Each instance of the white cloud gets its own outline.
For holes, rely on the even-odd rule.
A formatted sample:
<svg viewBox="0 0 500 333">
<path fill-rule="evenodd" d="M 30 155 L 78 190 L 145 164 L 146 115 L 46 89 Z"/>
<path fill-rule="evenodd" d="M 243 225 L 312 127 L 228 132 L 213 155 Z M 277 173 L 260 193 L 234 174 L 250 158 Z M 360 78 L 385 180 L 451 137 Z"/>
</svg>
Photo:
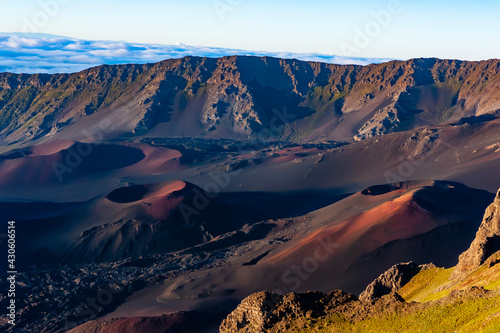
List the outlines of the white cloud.
<svg viewBox="0 0 500 333">
<path fill-rule="evenodd" d="M 78 42 L 76 43 L 75 43 L 67 45 L 64 46 L 63 49 L 76 51 L 84 49 L 83 48 L 83 46 Z"/>
<path fill-rule="evenodd" d="M 109 57 L 113 57 L 117 58 L 122 57 L 129 55 L 129 51 L 123 48 L 119 48 L 121 49 L 114 49 L 100 50 L 90 51 L 89 53 L 96 56 Z"/>
<path fill-rule="evenodd" d="M 122 41 L 93 41 L 81 40 L 64 37 L 42 35 L 4 34 L 0 33 L 0 72 L 27 73 L 64 73 L 75 72 L 102 64 L 149 63 L 172 58 L 181 58 L 188 55 L 193 56 L 218 57 L 233 55 L 244 55 L 269 56 L 339 64 L 354 64 L 363 65 L 371 63 L 379 63 L 391 59 L 376 59 L 340 57 L 332 55 L 279 52 L 250 51 L 209 47 L 198 47 L 181 44 L 175 45 L 126 43 Z"/>
</svg>

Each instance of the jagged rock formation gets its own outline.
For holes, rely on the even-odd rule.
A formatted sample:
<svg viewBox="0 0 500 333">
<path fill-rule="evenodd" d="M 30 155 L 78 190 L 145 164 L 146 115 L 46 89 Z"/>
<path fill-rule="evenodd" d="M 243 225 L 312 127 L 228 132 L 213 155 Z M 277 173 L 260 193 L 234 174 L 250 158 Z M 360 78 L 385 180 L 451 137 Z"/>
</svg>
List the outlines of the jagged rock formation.
<svg viewBox="0 0 500 333">
<path fill-rule="evenodd" d="M 381 275 L 370 284 L 367 287 L 365 291 L 361 293 L 359 299 L 368 302 L 372 302 L 381 297 L 392 293 L 396 293 L 403 286 L 410 281 L 413 277 L 419 273 L 422 267 L 412 262 L 402 263 L 395 265 Z"/>
<path fill-rule="evenodd" d="M 470 248 L 459 257 L 459 262 L 454 272 L 453 277 L 456 277 L 462 273 L 475 269 L 482 265 L 491 255 L 500 250 L 500 190 L 499 190 L 494 201 L 487 209 L 484 216 L 483 221 Z"/>
<path fill-rule="evenodd" d="M 400 123 L 400 120 L 398 116 L 398 110 L 396 105 L 391 105 L 380 110 L 376 112 L 374 116 L 363 125 L 358 131 L 358 134 L 353 138 L 357 141 L 378 136 L 389 133 L 393 131 L 397 128 Z"/>
<path fill-rule="evenodd" d="M 191 57 L 163 61 L 157 64 L 101 66 L 73 74 L 35 75 L 0 73 L 0 138 L 6 142 L 23 142 L 35 139 L 65 139 L 78 140 L 90 134 L 113 138 L 129 135 L 146 135 L 173 137 L 243 138 L 256 137 L 265 129 L 273 131 L 272 139 L 293 139 L 298 132 L 302 140 L 325 139 L 363 139 L 396 131 L 402 131 L 425 125 L 434 125 L 497 112 L 500 108 L 500 60 L 473 62 L 431 59 L 416 59 L 363 66 L 347 66 L 271 58 L 241 57 L 234 56 L 216 59 Z"/>
<path fill-rule="evenodd" d="M 259 292 L 252 295 L 243 300 L 240 304 L 222 323 L 220 327 L 220 332 L 248 332 L 254 333 L 265 332 L 279 323 L 283 321 L 288 321 L 295 318 L 317 318 L 333 312 L 338 311 L 344 306 L 358 300 L 354 295 L 343 292 L 338 289 L 326 295 L 319 292 L 310 292 L 303 294 L 299 294 L 293 293 L 283 296 L 267 291 Z"/>
</svg>

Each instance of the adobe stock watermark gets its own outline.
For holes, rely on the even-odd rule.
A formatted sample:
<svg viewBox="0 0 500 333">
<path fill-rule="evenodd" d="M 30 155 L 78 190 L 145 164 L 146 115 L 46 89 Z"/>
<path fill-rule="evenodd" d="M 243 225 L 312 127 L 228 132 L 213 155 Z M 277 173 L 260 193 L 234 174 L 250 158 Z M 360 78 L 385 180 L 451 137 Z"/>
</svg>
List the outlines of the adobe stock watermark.
<svg viewBox="0 0 500 333">
<path fill-rule="evenodd" d="M 406 157 L 400 156 L 398 159 L 400 163 L 394 169 L 385 171 L 384 173 L 384 177 L 387 184 L 392 184 L 396 183 L 405 182 L 413 179 L 415 174 L 425 163 L 428 158 L 427 154 L 429 153 L 430 149 L 435 149 L 441 145 L 446 147 L 449 151 L 453 151 L 457 162 L 455 169 L 451 169 L 447 177 L 451 175 L 455 170 L 461 166 L 460 156 L 459 152 L 457 148 L 445 142 L 441 141 L 437 142 L 435 146 L 431 145 L 426 151 L 422 153 L 418 156 L 412 156 Z M 435 141 L 437 139 L 432 139 L 431 143 Z"/>
<path fill-rule="evenodd" d="M 282 289 L 289 289 L 292 293 L 298 290 L 303 282 L 310 278 L 310 276 L 316 272 L 319 268 L 319 264 L 328 260 L 336 251 L 342 245 L 331 241 L 331 237 L 326 237 L 326 240 L 320 237 L 316 239 L 318 244 L 315 249 L 312 256 L 307 257 L 302 260 L 300 264 L 294 264 L 282 274 L 282 282 L 286 285 L 291 285 L 291 287 Z M 285 294 L 283 290 L 275 289 L 270 294 L 268 299 L 264 300 L 263 304 L 269 312 L 276 308 L 281 302 Z"/>
<path fill-rule="evenodd" d="M 399 159 L 400 162 L 397 167 L 394 171 L 386 171 L 384 174 L 385 179 L 387 184 L 392 184 L 406 181 L 411 180 L 411 178 L 415 173 L 419 167 L 423 165 L 425 161 L 425 156 L 417 159 L 411 158 L 405 158 L 402 156 L 400 156 Z"/>
<path fill-rule="evenodd" d="M 359 54 L 364 49 L 370 46 L 373 40 L 379 36 L 392 22 L 395 16 L 400 15 L 404 10 L 404 6 L 401 0 L 390 0 L 387 4 L 386 8 L 378 11 L 372 11 L 370 15 L 372 19 L 362 27 L 357 27 L 354 29 L 355 35 L 351 43 L 345 42 L 346 41 L 340 43 L 341 56 L 354 56 Z"/>
<path fill-rule="evenodd" d="M 232 178 L 238 175 L 242 172 L 241 168 L 231 171 L 216 173 L 211 171 L 208 175 L 213 180 L 202 186 L 204 193 L 197 188 L 193 190 L 194 196 L 190 204 L 181 203 L 179 209 L 186 225 L 193 225 L 195 221 L 192 216 L 197 216 L 210 205 L 211 200 L 215 198 L 226 188 L 230 185 Z M 255 151 L 261 150 L 268 147 L 268 141 L 278 140 L 280 135 L 280 129 L 285 125 L 297 117 L 293 114 L 288 114 L 286 106 L 281 113 L 277 108 L 272 110 L 274 116 L 269 123 L 269 127 L 264 128 L 257 133 L 256 137 L 256 141 L 250 144 L 241 141 L 238 147 L 238 155 L 243 155 L 246 150 L 251 149 Z M 255 162 L 251 159 L 245 161 L 251 166 L 256 166 Z"/>
<path fill-rule="evenodd" d="M 62 162 L 53 162 L 51 166 L 61 184 L 64 180 L 65 174 L 71 174 L 77 167 L 81 165 L 84 159 L 92 154 L 93 150 L 93 144 L 99 144 L 103 142 L 105 133 L 113 131 L 113 127 L 111 121 L 106 119 L 99 122 L 97 129 L 94 133 L 84 129 L 81 133 L 85 136 L 89 143 L 78 142 L 77 144 L 65 150 L 66 154 Z"/>
<path fill-rule="evenodd" d="M 81 165 L 85 158 L 89 157 L 93 151 L 93 145 L 98 145 L 104 142 L 105 135 L 111 133 L 116 129 L 114 124 L 108 119 L 103 119 L 98 123 L 97 128 L 92 131 L 85 129 L 81 131 L 81 135 L 86 139 L 88 143 L 80 142 L 66 150 L 66 155 L 62 163 L 57 162 L 53 162 L 51 166 L 61 184 L 64 180 L 64 175 L 73 173 L 74 169 Z M 138 105 L 133 101 L 129 101 L 126 105 L 131 109 Z"/>
<path fill-rule="evenodd" d="M 22 18 L 23 24 L 22 28 L 22 32 L 27 33 L 37 33 L 43 28 L 47 26 L 50 22 L 50 20 L 57 16 L 60 12 L 62 7 L 74 0 L 41 0 L 38 2 L 39 10 L 34 13 L 31 18 L 25 17 Z"/>
<path fill-rule="evenodd" d="M 291 285 L 289 289 L 293 292 L 297 291 L 303 282 L 307 280 L 310 276 L 318 270 L 320 263 L 327 261 L 336 251 L 341 245 L 331 240 L 331 236 L 324 239 L 320 237 L 316 239 L 317 244 L 312 256 L 309 256 L 304 259 L 298 264 L 293 265 L 282 274 L 282 282 L 286 285 Z"/>
<path fill-rule="evenodd" d="M 81 302 L 78 306 L 76 310 L 77 310 L 76 318 L 83 320 L 91 320 L 95 318 L 108 306 L 110 306 L 115 298 L 126 290 L 126 288 L 117 284 L 99 290 L 98 291 L 95 297 L 87 297 L 85 301 Z M 65 326 L 67 330 L 74 328 L 78 325 L 76 322 L 67 322 Z M 130 292 L 132 287 L 133 286 L 129 285 L 127 290 Z"/>
<path fill-rule="evenodd" d="M 215 10 L 218 16 L 221 21 L 224 21 L 227 13 L 232 12 L 239 6 L 243 3 L 243 0 L 218 0 L 213 3 L 213 5 Z"/>
</svg>

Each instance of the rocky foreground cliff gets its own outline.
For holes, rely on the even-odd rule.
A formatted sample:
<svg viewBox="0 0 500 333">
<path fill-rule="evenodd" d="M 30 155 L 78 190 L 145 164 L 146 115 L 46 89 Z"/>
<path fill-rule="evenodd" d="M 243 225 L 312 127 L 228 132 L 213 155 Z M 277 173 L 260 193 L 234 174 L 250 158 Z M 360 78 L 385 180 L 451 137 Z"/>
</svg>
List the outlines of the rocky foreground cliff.
<svg viewBox="0 0 500 333">
<path fill-rule="evenodd" d="M 417 59 L 364 66 L 338 65 L 272 58 L 242 57 L 233 56 L 216 59 L 192 57 L 165 61 L 154 64 L 101 66 L 73 74 L 35 75 L 0 73 L 0 139 L 8 143 L 38 140 L 70 139 L 83 140 L 91 135 L 108 138 L 145 135 L 159 137 L 256 138 L 271 140 L 358 140 L 397 131 L 403 131 L 421 126 L 453 122 L 469 117 L 496 117 L 500 108 L 500 60 L 471 62 L 431 59 Z"/>
<path fill-rule="evenodd" d="M 454 276 L 460 275 L 478 268 L 489 258 L 496 252 L 500 250 L 500 192 L 499 190 L 494 202 L 488 207 L 484 216 L 483 221 L 470 248 L 461 255 L 459 259 L 459 262 L 454 272 Z"/>
<path fill-rule="evenodd" d="M 394 266 L 370 284 L 360 297 L 337 290 L 326 295 L 319 292 L 310 292 L 303 294 L 280 295 L 270 292 L 261 292 L 247 297 L 220 325 L 220 332 L 245 332 L 249 333 L 293 331 L 298 332 L 362 331 L 377 332 L 398 332 L 402 330 L 419 331 L 434 331 L 437 326 L 444 332 L 453 331 L 498 332 L 500 328 L 500 190 L 494 202 L 487 210 L 485 216 L 477 234 L 469 249 L 462 254 L 458 266 L 447 269 L 438 268 L 431 264 L 422 266 L 412 263 L 399 264 Z"/>
</svg>

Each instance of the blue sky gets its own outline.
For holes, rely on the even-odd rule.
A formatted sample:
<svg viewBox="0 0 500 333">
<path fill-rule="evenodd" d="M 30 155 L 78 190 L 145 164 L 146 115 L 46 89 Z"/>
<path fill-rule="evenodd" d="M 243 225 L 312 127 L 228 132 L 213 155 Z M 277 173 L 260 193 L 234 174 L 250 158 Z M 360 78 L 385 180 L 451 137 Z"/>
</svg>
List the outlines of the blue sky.
<svg viewBox="0 0 500 333">
<path fill-rule="evenodd" d="M 411 0 L 361 1 L 311 0 L 307 1 L 289 0 L 205 0 L 173 1 L 145 0 L 141 1 L 123 0 L 26 0 L 20 1 L 0 0 L 0 32 L 39 32 L 90 40 L 106 40 L 174 45 L 180 43 L 188 45 L 273 52 L 315 53 L 355 57 L 406 59 L 417 57 L 457 58 L 467 60 L 479 60 L 500 57 L 500 43 L 496 42 L 496 33 L 500 31 L 500 21 L 497 17 L 500 7 L 500 2 L 486 1 Z"/>
</svg>

